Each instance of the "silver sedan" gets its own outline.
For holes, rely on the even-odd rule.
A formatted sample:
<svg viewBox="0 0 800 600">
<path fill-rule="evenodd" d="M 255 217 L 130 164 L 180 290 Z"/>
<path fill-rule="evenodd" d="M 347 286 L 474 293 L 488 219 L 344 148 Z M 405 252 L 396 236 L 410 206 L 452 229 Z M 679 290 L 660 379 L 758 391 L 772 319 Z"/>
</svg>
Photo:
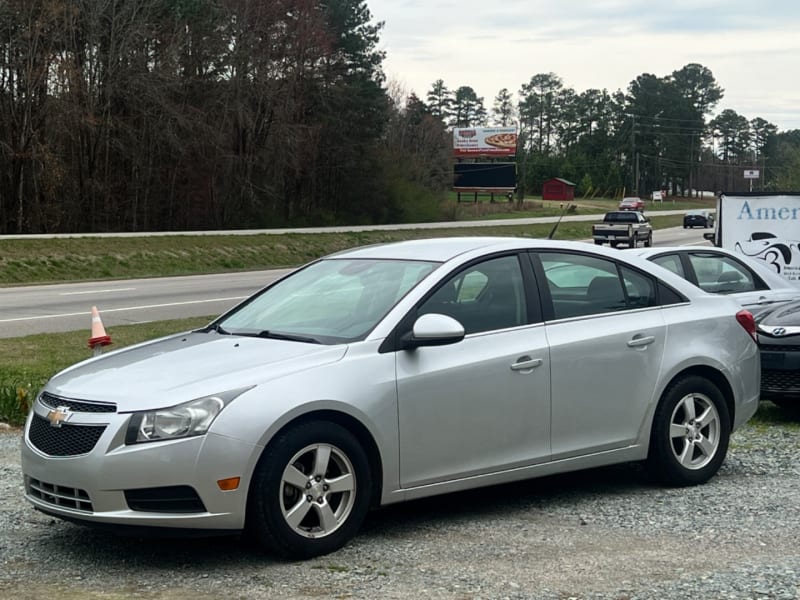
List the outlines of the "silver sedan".
<svg viewBox="0 0 800 600">
<path fill-rule="evenodd" d="M 788 280 L 779 274 L 765 261 L 748 257 L 740 253 L 718 247 L 695 246 L 634 249 L 629 250 L 675 273 L 693 283 L 706 292 L 727 295 L 749 310 L 760 310 L 768 305 L 800 299 L 800 286 Z"/>
<path fill-rule="evenodd" d="M 38 396 L 27 421 L 22 450 L 25 496 L 38 510 L 69 520 L 108 526 L 197 529 L 218 533 L 243 530 L 275 554 L 302 559 L 334 551 L 356 535 L 368 509 L 400 501 L 626 461 L 644 461 L 666 485 L 699 485 L 715 475 L 725 457 L 730 434 L 754 414 L 758 403 L 760 370 L 753 317 L 731 300 L 706 294 L 678 276 L 635 255 L 574 242 L 505 238 L 441 238 L 358 248 L 316 260 L 273 283 L 204 328 L 122 349 L 82 362 L 55 375 Z"/>
</svg>

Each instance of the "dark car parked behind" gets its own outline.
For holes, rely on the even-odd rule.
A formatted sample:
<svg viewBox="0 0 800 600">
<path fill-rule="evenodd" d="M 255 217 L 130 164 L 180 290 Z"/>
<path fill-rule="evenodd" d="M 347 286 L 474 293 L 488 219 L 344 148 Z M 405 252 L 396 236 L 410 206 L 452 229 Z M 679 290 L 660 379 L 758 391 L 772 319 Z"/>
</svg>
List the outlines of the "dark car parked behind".
<svg viewBox="0 0 800 600">
<path fill-rule="evenodd" d="M 758 325 L 757 334 L 762 366 L 761 383 L 762 398 L 770 400 L 784 408 L 800 413 L 800 300 L 769 307 L 755 314 Z"/>
</svg>

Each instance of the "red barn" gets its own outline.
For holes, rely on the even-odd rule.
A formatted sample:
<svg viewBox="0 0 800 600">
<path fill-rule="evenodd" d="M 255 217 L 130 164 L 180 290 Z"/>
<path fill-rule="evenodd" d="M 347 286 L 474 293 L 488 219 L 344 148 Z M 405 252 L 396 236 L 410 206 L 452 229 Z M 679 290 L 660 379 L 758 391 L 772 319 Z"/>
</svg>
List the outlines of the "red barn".
<svg viewBox="0 0 800 600">
<path fill-rule="evenodd" d="M 575 184 L 564 179 L 558 178 L 552 178 L 544 182 L 542 190 L 542 196 L 543 200 L 570 201 L 574 199 L 574 190 Z"/>
</svg>

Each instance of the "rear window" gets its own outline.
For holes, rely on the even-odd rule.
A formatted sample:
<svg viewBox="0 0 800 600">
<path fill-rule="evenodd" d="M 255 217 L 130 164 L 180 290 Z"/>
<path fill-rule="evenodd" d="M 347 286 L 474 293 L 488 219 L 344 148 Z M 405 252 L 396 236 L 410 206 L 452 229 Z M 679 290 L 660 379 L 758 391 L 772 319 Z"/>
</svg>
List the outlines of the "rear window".
<svg viewBox="0 0 800 600">
<path fill-rule="evenodd" d="M 604 218 L 604 222 L 637 222 L 637 217 L 635 212 L 615 212 L 613 213 L 607 213 Z"/>
</svg>

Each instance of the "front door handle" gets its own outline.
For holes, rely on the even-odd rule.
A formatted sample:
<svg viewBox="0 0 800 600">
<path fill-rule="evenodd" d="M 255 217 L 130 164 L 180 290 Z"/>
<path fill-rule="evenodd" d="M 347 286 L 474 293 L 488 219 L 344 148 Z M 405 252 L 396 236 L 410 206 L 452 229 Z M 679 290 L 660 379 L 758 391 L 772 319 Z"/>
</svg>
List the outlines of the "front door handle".
<svg viewBox="0 0 800 600">
<path fill-rule="evenodd" d="M 644 347 L 654 342 L 656 338 L 653 336 L 644 336 L 640 337 L 636 337 L 627 342 L 628 346 L 633 348 L 638 347 Z"/>
<path fill-rule="evenodd" d="M 517 362 L 511 365 L 510 368 L 513 371 L 523 371 L 530 370 L 543 364 L 543 359 L 532 359 L 526 356 L 520 358 Z"/>
</svg>

